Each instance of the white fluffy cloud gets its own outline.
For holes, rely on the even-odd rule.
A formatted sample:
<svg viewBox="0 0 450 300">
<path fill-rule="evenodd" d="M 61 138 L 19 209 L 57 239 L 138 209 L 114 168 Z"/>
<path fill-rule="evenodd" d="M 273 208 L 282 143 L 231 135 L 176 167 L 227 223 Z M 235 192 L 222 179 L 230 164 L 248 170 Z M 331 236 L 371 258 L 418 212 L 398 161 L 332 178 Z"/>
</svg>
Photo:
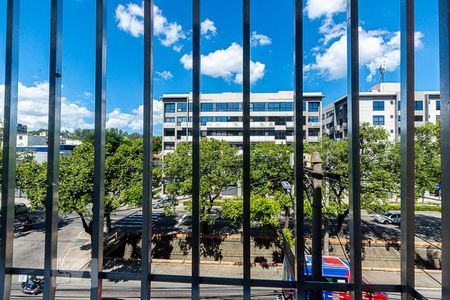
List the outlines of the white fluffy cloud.
<svg viewBox="0 0 450 300">
<path fill-rule="evenodd" d="M 155 5 L 154 8 L 154 33 L 159 39 L 162 45 L 169 47 L 171 46 L 175 51 L 179 52 L 182 46 L 177 43 L 187 37 L 181 25 L 176 22 L 169 22 L 163 14 L 163 11 Z M 115 11 L 115 18 L 118 23 L 117 25 L 119 29 L 129 33 L 136 38 L 144 34 L 144 12 L 143 1 L 141 5 L 133 3 L 129 3 L 125 5 L 119 4 Z"/>
<path fill-rule="evenodd" d="M 161 72 L 159 72 L 157 71 L 156 73 L 161 79 L 166 80 L 170 80 L 174 77 L 172 73 L 170 71 L 166 70 L 165 70 Z"/>
<path fill-rule="evenodd" d="M 309 19 L 315 19 L 324 16 L 330 17 L 335 14 L 346 11 L 346 0 L 308 0 L 305 7 L 305 11 Z"/>
<path fill-rule="evenodd" d="M 18 112 L 18 122 L 27 125 L 29 129 L 34 130 L 48 127 L 48 108 L 49 86 L 48 82 L 38 82 L 29 86 L 19 82 L 18 91 L 19 95 Z M 62 129 L 71 130 L 78 128 L 94 128 L 94 112 L 85 107 L 72 102 L 66 98 L 62 96 L 61 111 L 61 115 Z M 137 108 L 132 110 L 131 113 L 125 113 L 117 108 L 107 114 L 107 127 L 127 130 L 138 131 L 142 129 L 143 115 L 143 106 L 141 105 Z M 162 124 L 163 106 L 161 101 L 153 100 L 153 110 L 154 124 Z M 0 115 L 3 116 L 4 112 L 3 106 L 4 102 L 4 84 L 0 84 Z"/>
<path fill-rule="evenodd" d="M 206 55 L 201 55 L 201 70 L 202 74 L 215 78 L 222 78 L 229 82 L 242 83 L 243 49 L 238 43 L 232 43 L 228 48 L 217 50 Z M 250 61 L 250 77 L 251 83 L 254 83 L 264 77 L 265 70 L 265 63 Z M 192 54 L 184 54 L 180 60 L 186 70 L 192 69 Z"/>
<path fill-rule="evenodd" d="M 205 19 L 202 23 L 201 21 L 201 34 L 205 36 L 206 39 L 210 39 L 215 36 L 217 35 L 217 29 L 214 22 L 209 19 Z"/>
<path fill-rule="evenodd" d="M 390 72 L 394 71 L 399 67 L 400 61 L 400 32 L 393 32 L 378 30 L 374 30 L 366 31 L 360 27 L 359 32 L 359 59 L 360 65 L 365 67 L 369 72 L 367 78 L 368 82 L 372 80 L 382 62 L 386 62 L 386 71 Z M 338 29 L 334 29 L 329 31 L 332 37 L 328 33 L 324 33 L 323 43 L 324 47 L 316 49 L 315 62 L 306 66 L 306 70 L 317 72 L 328 80 L 338 79 L 346 76 L 347 52 L 347 39 L 345 30 Z M 416 47 L 423 47 L 422 39 L 424 34 L 416 31 Z M 342 28 L 342 24 L 337 24 L 336 27 Z M 327 41 L 333 41 L 329 46 Z"/>
<path fill-rule="evenodd" d="M 252 32 L 251 41 L 251 46 L 264 46 L 272 44 L 272 39 L 269 37 L 263 34 L 260 34 L 255 31 Z"/>
<path fill-rule="evenodd" d="M 107 115 L 107 119 L 106 126 L 109 128 L 117 128 L 126 130 L 139 131 L 143 129 L 143 105 L 139 105 L 138 108 L 134 109 L 129 113 L 122 112 L 120 108 L 116 108 Z M 161 124 L 163 117 L 163 103 L 157 100 L 153 100 L 153 114 L 154 124 Z"/>
<path fill-rule="evenodd" d="M 19 82 L 18 89 L 19 98 L 18 109 L 18 122 L 27 125 L 29 129 L 47 128 L 48 124 L 48 104 L 49 86 L 48 82 L 39 82 L 29 86 L 23 84 Z M 92 117 L 95 115 L 86 107 L 82 106 L 70 101 L 66 98 L 62 96 L 61 113 L 62 128 L 70 130 L 77 128 L 88 128 L 92 127 Z M 4 103 L 4 83 L 0 87 L 0 112 L 2 116 L 4 113 L 3 105 Z"/>
</svg>

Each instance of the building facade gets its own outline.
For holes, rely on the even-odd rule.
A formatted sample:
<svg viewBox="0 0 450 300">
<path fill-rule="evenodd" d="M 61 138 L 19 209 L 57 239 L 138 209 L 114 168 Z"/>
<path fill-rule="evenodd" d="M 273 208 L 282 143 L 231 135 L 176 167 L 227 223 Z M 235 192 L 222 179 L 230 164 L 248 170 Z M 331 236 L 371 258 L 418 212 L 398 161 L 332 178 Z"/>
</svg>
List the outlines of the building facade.
<svg viewBox="0 0 450 300">
<path fill-rule="evenodd" d="M 392 140 L 399 140 L 400 134 L 400 113 L 401 109 L 400 90 L 400 83 L 381 83 L 371 88 L 369 92 L 360 92 L 360 123 L 368 123 L 375 126 L 381 126 L 386 129 Z M 323 134 L 329 136 L 334 139 L 341 139 L 347 137 L 347 97 L 345 96 L 328 105 L 323 108 L 323 113 L 322 118 L 323 122 L 322 127 Z M 416 127 L 429 122 L 436 123 L 440 118 L 440 96 L 439 92 L 427 91 L 416 91 L 414 101 L 415 123 Z"/>
<path fill-rule="evenodd" d="M 293 143 L 294 139 L 293 107 L 293 91 L 283 91 L 275 93 L 251 93 L 250 114 L 251 142 L 259 142 L 268 141 L 278 143 Z M 201 136 L 205 137 L 221 139 L 242 148 L 242 136 L 243 124 L 242 115 L 242 93 L 220 93 L 218 94 L 201 94 L 200 105 Z M 192 141 L 192 94 L 165 94 L 161 97 L 164 107 L 163 134 L 163 154 L 173 151 L 178 143 L 184 141 Z M 311 142 L 316 142 L 322 134 L 322 93 L 305 93 L 303 110 L 304 114 L 303 125 L 305 140 Z"/>
</svg>

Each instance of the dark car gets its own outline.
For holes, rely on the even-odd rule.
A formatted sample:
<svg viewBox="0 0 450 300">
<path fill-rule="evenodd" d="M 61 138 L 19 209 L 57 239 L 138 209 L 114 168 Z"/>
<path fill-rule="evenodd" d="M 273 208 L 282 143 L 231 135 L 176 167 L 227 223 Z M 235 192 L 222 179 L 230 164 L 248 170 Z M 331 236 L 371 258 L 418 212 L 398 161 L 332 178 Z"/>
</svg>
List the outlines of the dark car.
<svg viewBox="0 0 450 300">
<path fill-rule="evenodd" d="M 23 203 L 18 203 L 16 204 L 15 205 L 15 215 L 22 215 L 28 212 L 28 207 Z"/>
</svg>

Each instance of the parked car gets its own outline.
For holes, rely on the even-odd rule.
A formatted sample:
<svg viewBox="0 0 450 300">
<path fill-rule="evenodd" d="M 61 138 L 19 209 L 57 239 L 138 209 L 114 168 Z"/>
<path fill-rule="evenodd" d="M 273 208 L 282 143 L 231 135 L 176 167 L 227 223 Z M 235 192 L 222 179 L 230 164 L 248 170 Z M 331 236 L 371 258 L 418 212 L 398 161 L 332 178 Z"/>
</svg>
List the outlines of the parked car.
<svg viewBox="0 0 450 300">
<path fill-rule="evenodd" d="M 387 213 L 375 214 L 374 220 L 379 223 L 384 224 L 400 224 L 401 219 L 401 215 L 400 212 L 385 212 Z"/>
<path fill-rule="evenodd" d="M 173 198 L 166 194 L 164 194 L 158 199 L 156 199 L 152 200 L 152 207 L 155 209 L 163 208 L 166 205 L 176 205 L 177 203 L 176 199 Z"/>
<path fill-rule="evenodd" d="M 15 214 L 16 216 L 21 215 L 22 215 L 28 212 L 28 210 L 27 206 L 23 203 L 16 203 L 15 206 Z"/>
</svg>

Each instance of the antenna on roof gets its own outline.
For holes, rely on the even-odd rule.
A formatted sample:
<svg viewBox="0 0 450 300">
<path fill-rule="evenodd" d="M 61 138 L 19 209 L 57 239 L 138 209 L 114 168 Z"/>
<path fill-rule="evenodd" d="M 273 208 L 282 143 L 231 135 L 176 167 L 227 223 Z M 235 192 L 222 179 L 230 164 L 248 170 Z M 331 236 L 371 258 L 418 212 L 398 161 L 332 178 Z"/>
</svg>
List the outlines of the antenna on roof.
<svg viewBox="0 0 450 300">
<path fill-rule="evenodd" d="M 383 61 L 380 65 L 379 69 L 378 69 L 380 73 L 380 76 L 379 83 L 383 83 L 384 81 L 384 76 L 386 69 L 386 65 L 387 67 L 386 61 Z"/>
</svg>

